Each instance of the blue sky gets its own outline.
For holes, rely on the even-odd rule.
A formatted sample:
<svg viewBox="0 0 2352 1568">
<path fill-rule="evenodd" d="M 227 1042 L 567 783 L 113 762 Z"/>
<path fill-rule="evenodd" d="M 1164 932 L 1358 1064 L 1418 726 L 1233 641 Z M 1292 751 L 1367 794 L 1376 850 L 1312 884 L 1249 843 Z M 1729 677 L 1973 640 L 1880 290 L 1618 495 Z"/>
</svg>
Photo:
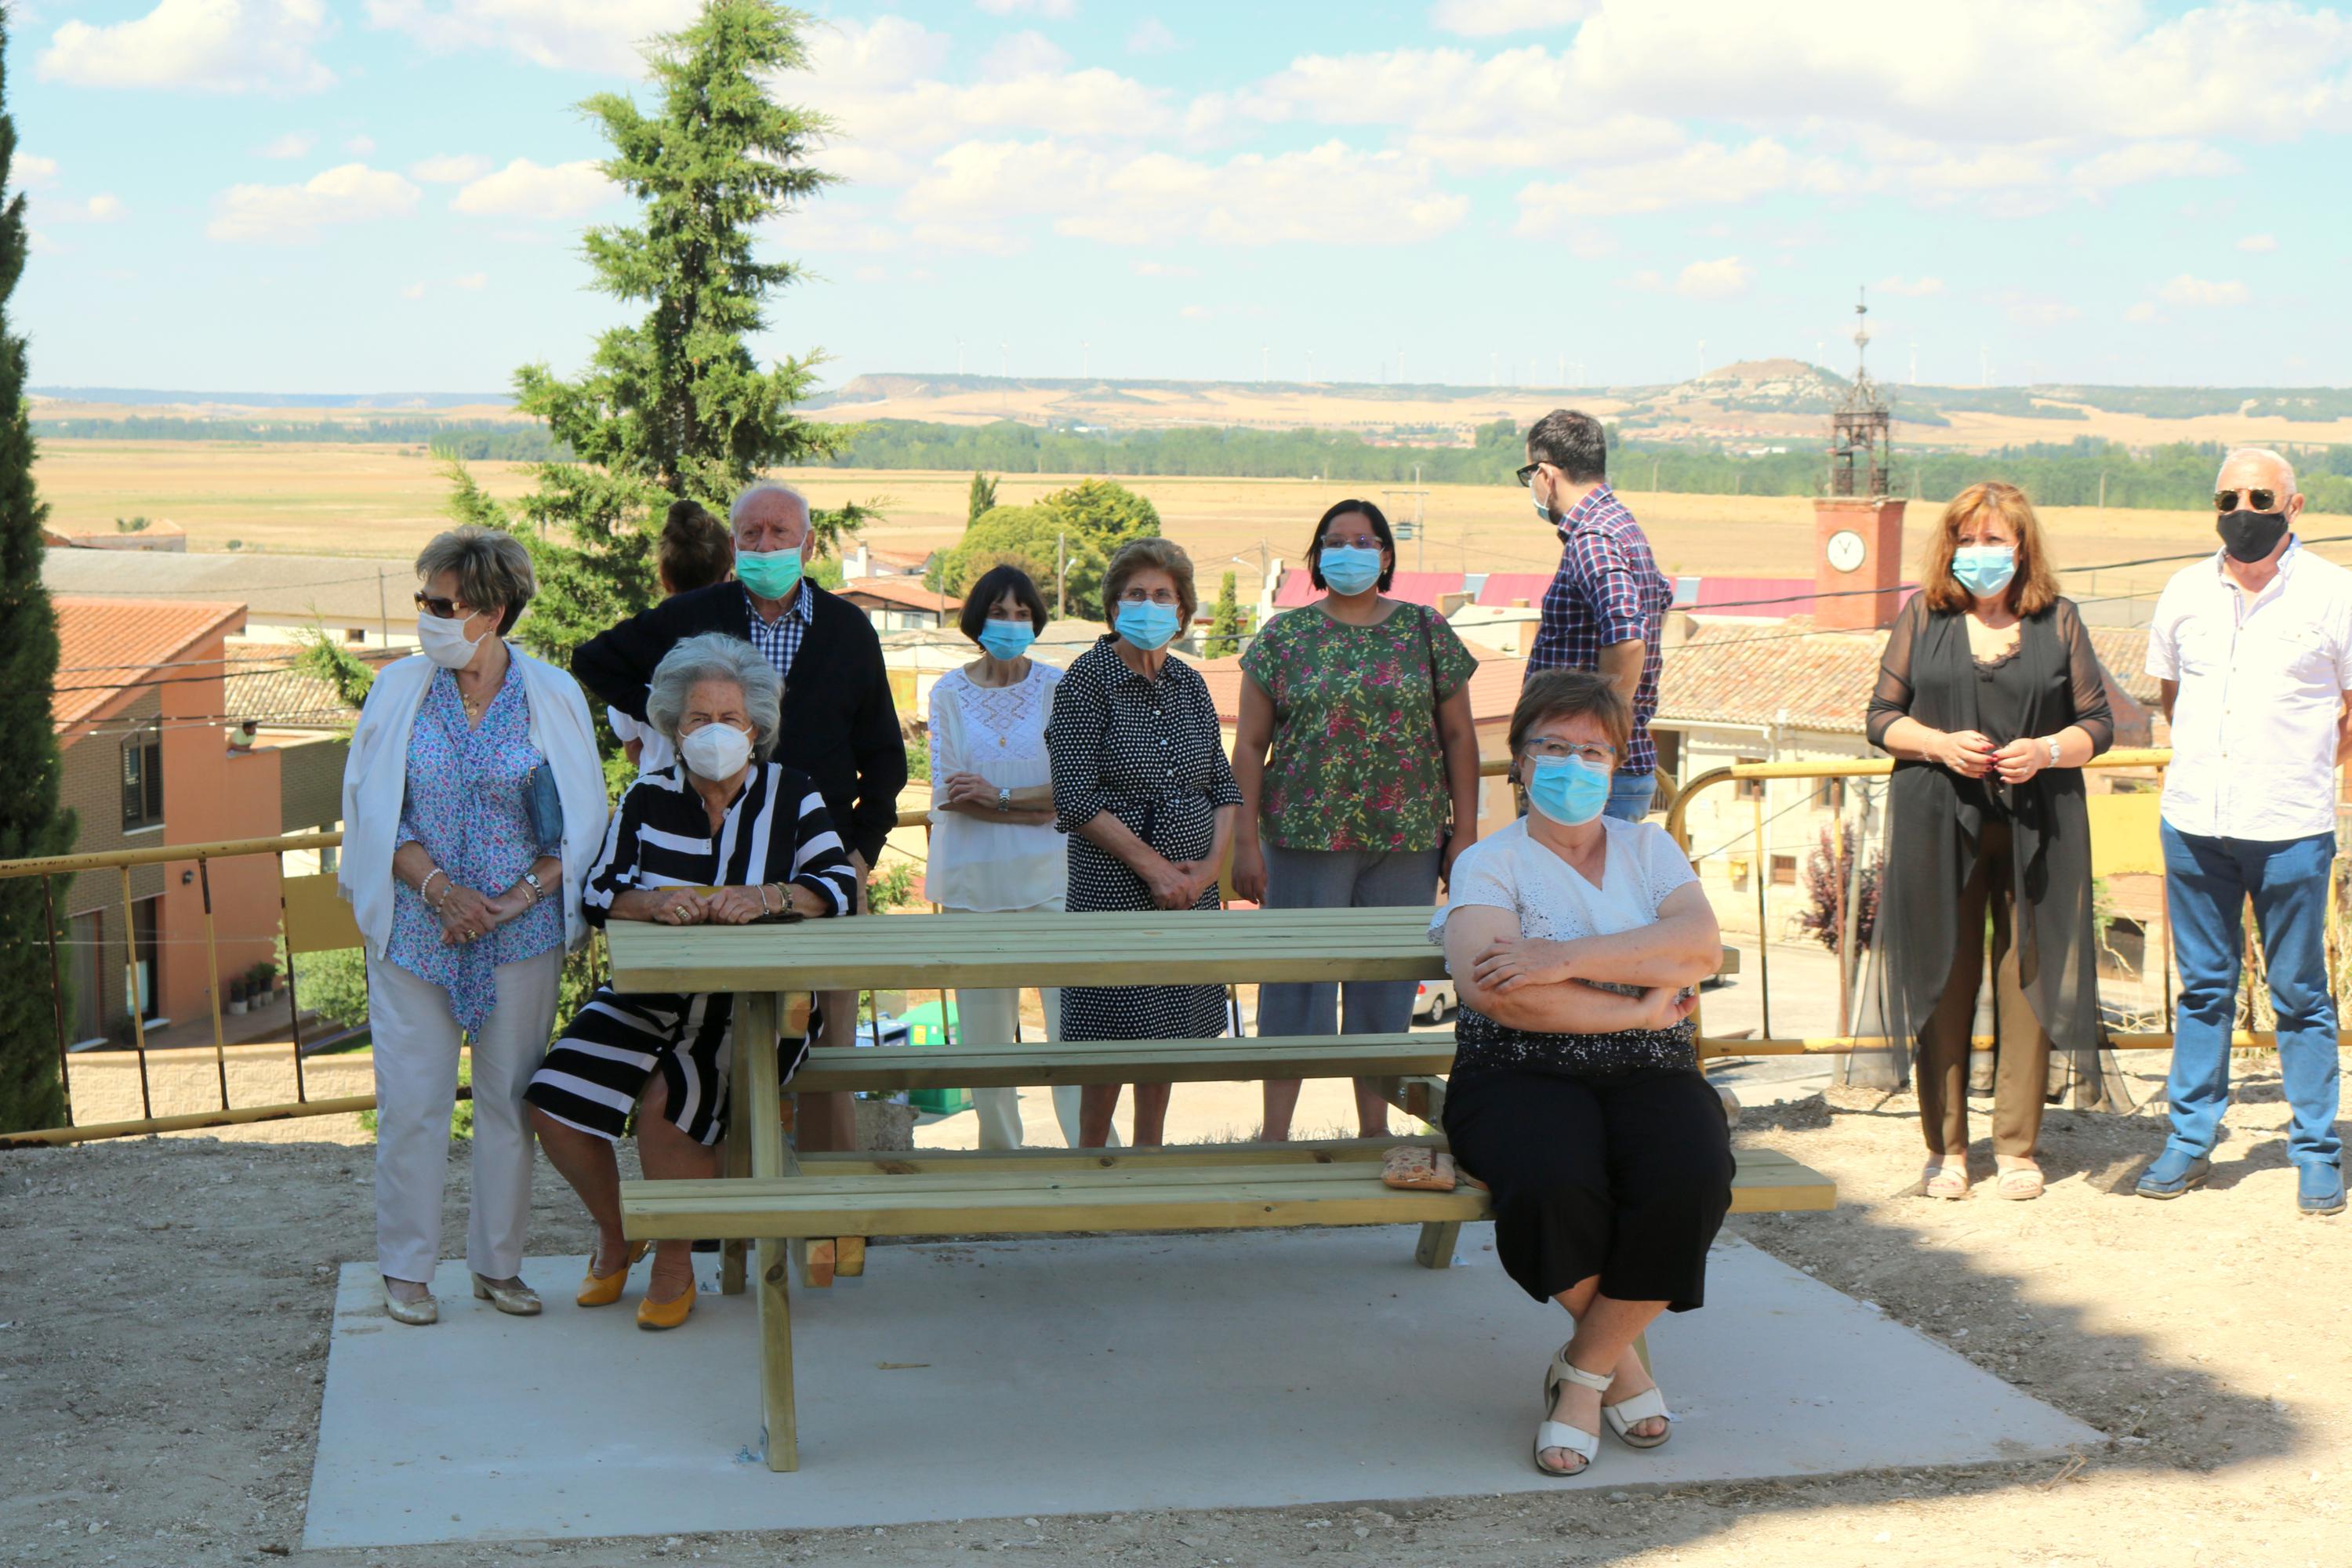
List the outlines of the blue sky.
<svg viewBox="0 0 2352 1568">
<path fill-rule="evenodd" d="M 776 303 L 767 352 L 827 351 L 831 375 L 957 368 L 1015 374 L 1424 381 L 1659 382 L 1737 358 L 1788 353 L 1846 366 L 1853 287 L 1871 284 L 1881 372 L 1927 381 L 2352 384 L 2352 320 L 2340 300 L 2352 261 L 2352 16 L 2294 0 L 2186 8 L 2105 0 L 837 0 L 814 6 L 814 66 L 781 91 L 835 115 L 841 132 L 820 161 L 846 182 L 768 236 L 813 276 Z M 500 390 L 521 362 L 572 366 L 617 308 L 585 290 L 578 229 L 628 216 L 591 166 L 603 149 L 571 105 L 602 89 L 638 91 L 633 42 L 692 15 L 686 0 L 19 0 L 6 66 L 37 249 L 15 305 L 38 384 L 287 392 Z"/>
</svg>

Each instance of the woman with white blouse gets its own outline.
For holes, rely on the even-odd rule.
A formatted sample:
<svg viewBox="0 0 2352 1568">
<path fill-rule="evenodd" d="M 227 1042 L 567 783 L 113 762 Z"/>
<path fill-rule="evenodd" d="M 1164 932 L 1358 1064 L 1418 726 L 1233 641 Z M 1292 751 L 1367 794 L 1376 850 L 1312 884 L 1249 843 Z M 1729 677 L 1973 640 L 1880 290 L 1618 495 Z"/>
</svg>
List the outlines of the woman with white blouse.
<svg viewBox="0 0 2352 1568">
<path fill-rule="evenodd" d="M 927 881 L 929 899 L 950 912 L 1061 911 L 1066 905 L 1066 842 L 1056 827 L 1045 731 L 1060 671 L 1028 658 L 1026 651 L 1049 617 L 1032 578 L 1013 565 L 999 565 L 982 575 L 967 595 L 959 626 L 981 649 L 981 658 L 940 679 L 930 696 L 929 727 L 934 803 Z M 1018 990 L 958 990 L 958 1038 L 978 1044 L 1014 1044 L 1018 1037 Z M 973 1090 L 982 1149 L 1018 1148 L 1024 1142 L 1017 1089 L 1007 1087 Z M 1067 1144 L 1077 1145 L 1079 1089 L 1066 1085 L 1055 1089 L 1056 1111 Z M 1047 1040 L 1059 1040 L 1059 991 L 1042 990 Z"/>
</svg>

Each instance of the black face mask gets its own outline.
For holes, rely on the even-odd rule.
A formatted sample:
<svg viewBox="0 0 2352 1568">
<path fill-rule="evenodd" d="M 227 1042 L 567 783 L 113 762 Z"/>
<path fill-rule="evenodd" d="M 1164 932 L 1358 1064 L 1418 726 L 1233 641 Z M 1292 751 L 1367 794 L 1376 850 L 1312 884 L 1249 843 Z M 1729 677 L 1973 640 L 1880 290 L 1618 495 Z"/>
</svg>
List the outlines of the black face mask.
<svg viewBox="0 0 2352 1568">
<path fill-rule="evenodd" d="M 2229 557 L 2244 563 L 2258 563 L 2269 555 L 2287 530 L 2288 520 L 2284 512 L 2260 512 L 2242 509 L 2220 515 L 2216 526 Z"/>
</svg>

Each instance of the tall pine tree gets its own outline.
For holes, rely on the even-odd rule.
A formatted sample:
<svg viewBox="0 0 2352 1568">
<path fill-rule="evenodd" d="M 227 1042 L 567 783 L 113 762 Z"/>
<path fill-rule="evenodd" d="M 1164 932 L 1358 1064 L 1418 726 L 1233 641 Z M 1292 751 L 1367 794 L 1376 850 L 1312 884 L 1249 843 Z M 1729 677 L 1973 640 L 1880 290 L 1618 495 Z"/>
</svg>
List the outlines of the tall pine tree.
<svg viewBox="0 0 2352 1568">
<path fill-rule="evenodd" d="M 54 611 L 41 580 L 45 508 L 37 496 L 31 471 L 35 454 L 25 401 L 26 347 L 10 324 L 6 306 L 22 274 L 27 250 L 24 195 L 17 192 L 0 209 L 0 859 L 64 854 L 73 842 L 73 821 L 59 811 L 60 759 L 51 721 L 59 646 Z M 56 1125 L 64 1118 L 64 1092 L 58 1070 L 49 943 L 59 936 L 49 921 L 39 879 L 0 879 L 0 1131 Z M 5 112 L 7 15 L 0 9 L 0 192 L 9 192 L 16 140 L 12 118 Z"/>
<path fill-rule="evenodd" d="M 601 168 L 642 206 L 638 223 L 591 228 L 583 245 L 601 292 L 648 307 L 641 321 L 603 333 L 583 374 L 567 381 L 541 363 L 517 372 L 518 406 L 542 420 L 572 458 L 539 465 L 537 490 L 518 504 L 540 579 L 540 595 L 520 635 L 536 651 L 562 661 L 581 642 L 649 605 L 656 591 L 651 560 L 661 515 L 674 498 L 693 498 L 723 515 L 732 497 L 763 469 L 822 460 L 843 445 L 844 431 L 800 420 L 791 410 L 813 390 L 819 353 L 761 368 L 748 342 L 766 327 L 765 301 L 801 275 L 793 263 L 762 260 L 753 251 L 758 229 L 834 183 L 807 162 L 812 148 L 831 128 L 823 117 L 773 100 L 771 85 L 782 73 L 804 68 L 803 15 L 768 0 L 707 0 L 696 23 L 647 47 L 659 110 L 650 117 L 620 94 L 599 94 L 582 104 L 614 150 Z M 815 515 L 820 551 L 829 552 L 873 514 L 856 505 Z M 451 510 L 464 520 L 503 526 L 506 515 L 460 473 Z"/>
<path fill-rule="evenodd" d="M 968 493 L 968 507 L 967 526 L 976 522 L 997 504 L 997 480 L 992 477 L 976 471 L 972 474 Z"/>
</svg>

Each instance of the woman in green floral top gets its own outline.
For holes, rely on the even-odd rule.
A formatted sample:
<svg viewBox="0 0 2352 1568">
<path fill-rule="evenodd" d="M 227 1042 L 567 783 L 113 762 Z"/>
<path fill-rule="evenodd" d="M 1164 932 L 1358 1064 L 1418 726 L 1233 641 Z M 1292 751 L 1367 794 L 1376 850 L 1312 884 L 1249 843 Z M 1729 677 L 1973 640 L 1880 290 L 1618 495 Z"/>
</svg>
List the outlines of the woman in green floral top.
<svg viewBox="0 0 2352 1568">
<path fill-rule="evenodd" d="M 1311 578 L 1325 598 L 1270 621 L 1246 654 L 1233 770 L 1244 798 L 1234 853 L 1234 892 L 1268 908 L 1429 906 L 1454 860 L 1476 837 L 1479 759 L 1467 688 L 1476 662 L 1435 610 L 1383 596 L 1395 574 L 1394 540 L 1383 513 L 1371 502 L 1349 499 L 1332 507 L 1318 522 L 1307 551 Z M 1338 982 L 1263 985 L 1256 1018 L 1261 1037 L 1338 1033 Z M 1345 1033 L 1399 1033 L 1410 1027 L 1413 982 L 1348 982 Z M 1264 1139 L 1286 1141 L 1301 1083 L 1295 1079 L 1265 1082 Z M 1363 1136 L 1386 1137 L 1388 1110 L 1375 1079 L 1357 1079 L 1356 1097 Z"/>
</svg>

